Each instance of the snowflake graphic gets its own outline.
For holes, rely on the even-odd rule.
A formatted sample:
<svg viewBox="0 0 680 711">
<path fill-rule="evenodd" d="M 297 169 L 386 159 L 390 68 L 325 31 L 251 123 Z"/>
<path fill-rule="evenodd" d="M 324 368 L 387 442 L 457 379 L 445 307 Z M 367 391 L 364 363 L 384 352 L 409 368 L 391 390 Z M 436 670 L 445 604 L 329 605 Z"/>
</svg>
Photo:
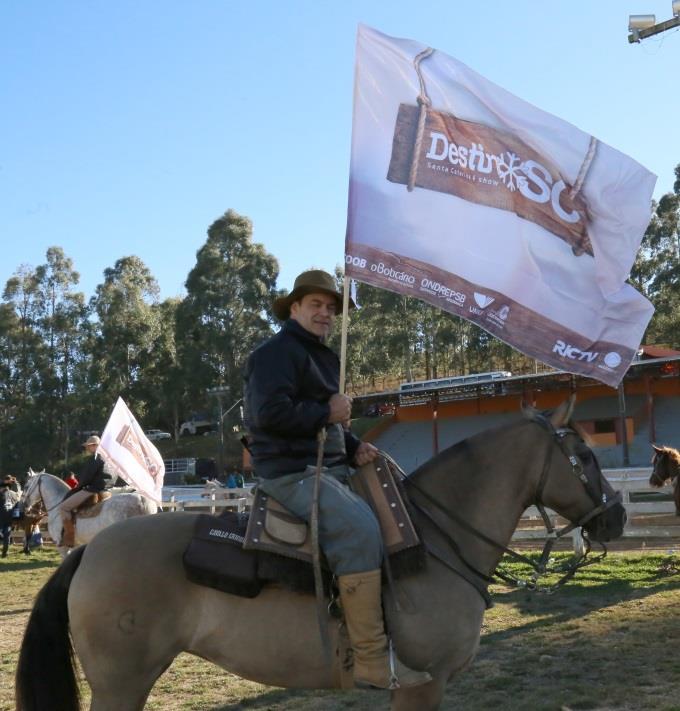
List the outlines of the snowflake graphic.
<svg viewBox="0 0 680 711">
<path fill-rule="evenodd" d="M 507 152 L 507 161 L 502 154 L 496 160 L 496 168 L 498 177 L 509 190 L 513 192 L 520 187 L 527 184 L 527 179 L 521 172 L 524 166 L 519 157 L 511 152 Z"/>
</svg>

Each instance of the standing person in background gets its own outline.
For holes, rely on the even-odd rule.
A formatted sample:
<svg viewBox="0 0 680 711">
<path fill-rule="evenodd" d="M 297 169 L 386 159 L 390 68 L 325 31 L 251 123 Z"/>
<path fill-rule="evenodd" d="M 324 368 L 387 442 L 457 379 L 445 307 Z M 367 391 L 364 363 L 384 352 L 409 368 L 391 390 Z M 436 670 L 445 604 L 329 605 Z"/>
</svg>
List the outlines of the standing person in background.
<svg viewBox="0 0 680 711">
<path fill-rule="evenodd" d="M 20 499 L 22 492 L 22 488 L 20 484 L 15 477 L 9 474 L 3 476 L 3 480 L 10 490 L 14 492 Z"/>
<path fill-rule="evenodd" d="M 12 478 L 7 474 L 0 482 L 0 532 L 2 535 L 2 549 L 1 558 L 7 557 L 11 533 L 11 527 L 13 516 L 13 512 L 19 500 L 19 496 L 10 487 L 8 480 Z"/>
<path fill-rule="evenodd" d="M 64 482 L 68 485 L 70 489 L 74 489 L 79 486 L 79 482 L 75 475 L 72 471 L 69 471 L 67 475 L 64 478 Z"/>
</svg>

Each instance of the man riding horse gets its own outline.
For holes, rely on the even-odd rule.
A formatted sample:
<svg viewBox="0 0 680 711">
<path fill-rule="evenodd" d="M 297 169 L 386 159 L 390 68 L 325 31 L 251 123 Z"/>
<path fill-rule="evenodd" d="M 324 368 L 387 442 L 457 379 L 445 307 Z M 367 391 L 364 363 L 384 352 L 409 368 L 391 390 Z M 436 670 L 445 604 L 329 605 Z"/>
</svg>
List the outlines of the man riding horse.
<svg viewBox="0 0 680 711">
<path fill-rule="evenodd" d="M 101 441 L 98 436 L 90 436 L 82 446 L 91 456 L 86 462 L 77 486 L 67 493 L 60 505 L 63 525 L 63 532 L 60 546 L 72 548 L 75 544 L 75 525 L 73 517 L 74 510 L 90 499 L 113 485 L 112 477 L 104 471 L 104 460 L 95 453 Z"/>
<path fill-rule="evenodd" d="M 354 683 L 360 687 L 391 688 L 395 675 L 399 687 L 413 686 L 431 681 L 429 673 L 411 670 L 396 658 L 390 659 L 381 603 L 381 570 L 383 547 L 378 523 L 369 506 L 349 489 L 350 464 L 360 467 L 376 458 L 378 451 L 374 446 L 353 436 L 348 429 L 351 413 L 351 398 L 339 392 L 339 359 L 325 344 L 343 300 L 331 275 L 321 270 L 311 270 L 298 275 L 291 294 L 274 300 L 273 312 L 284 324 L 278 333 L 255 349 L 248 360 L 245 376 L 245 420 L 249 433 L 249 446 L 259 487 L 299 517 L 309 522 L 311 517 L 319 430 L 326 429 L 319 499 L 319 541 L 329 566 L 337 578 L 341 602 L 354 655 Z"/>
</svg>

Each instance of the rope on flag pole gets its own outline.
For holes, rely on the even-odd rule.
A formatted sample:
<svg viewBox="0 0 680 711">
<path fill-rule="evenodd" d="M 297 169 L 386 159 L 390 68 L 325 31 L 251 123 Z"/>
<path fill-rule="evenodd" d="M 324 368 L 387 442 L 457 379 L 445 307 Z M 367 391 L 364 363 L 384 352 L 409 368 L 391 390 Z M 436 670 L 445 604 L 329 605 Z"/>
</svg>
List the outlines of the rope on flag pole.
<svg viewBox="0 0 680 711">
<path fill-rule="evenodd" d="M 417 102 L 419 105 L 419 112 L 417 130 L 411 165 L 408 178 L 407 191 L 412 192 L 415 186 L 418 163 L 424 132 L 426 118 L 428 109 L 431 105 L 431 101 L 428 95 L 424 79 L 421 72 L 420 65 L 423 60 L 433 54 L 433 48 L 428 47 L 417 55 L 414 60 L 414 64 L 418 77 L 420 85 L 420 93 L 417 98 Z"/>
<path fill-rule="evenodd" d="M 342 317 L 341 338 L 340 361 L 339 394 L 345 394 L 346 364 L 347 350 L 348 317 L 349 307 L 349 296 L 350 278 L 345 274 L 343 288 L 343 306 Z"/>
</svg>

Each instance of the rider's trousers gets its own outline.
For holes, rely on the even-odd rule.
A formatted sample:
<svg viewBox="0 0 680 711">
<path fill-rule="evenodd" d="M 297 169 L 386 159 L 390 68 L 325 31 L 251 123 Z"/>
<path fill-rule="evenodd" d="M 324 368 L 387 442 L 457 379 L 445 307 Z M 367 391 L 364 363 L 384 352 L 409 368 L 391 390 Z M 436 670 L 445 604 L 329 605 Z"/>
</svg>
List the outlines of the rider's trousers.
<svg viewBox="0 0 680 711">
<path fill-rule="evenodd" d="M 383 555 L 382 541 L 378 521 L 367 503 L 351 491 L 347 485 L 349 470 L 345 465 L 322 469 L 319 503 L 319 543 L 331 569 L 338 576 L 374 570 L 381 567 Z M 297 516 L 310 523 L 316 467 L 308 466 L 305 471 L 268 479 L 260 478 L 258 485 L 260 489 L 278 501 Z"/>
</svg>

